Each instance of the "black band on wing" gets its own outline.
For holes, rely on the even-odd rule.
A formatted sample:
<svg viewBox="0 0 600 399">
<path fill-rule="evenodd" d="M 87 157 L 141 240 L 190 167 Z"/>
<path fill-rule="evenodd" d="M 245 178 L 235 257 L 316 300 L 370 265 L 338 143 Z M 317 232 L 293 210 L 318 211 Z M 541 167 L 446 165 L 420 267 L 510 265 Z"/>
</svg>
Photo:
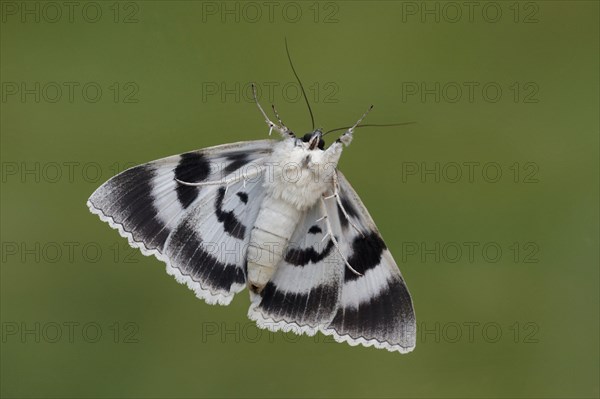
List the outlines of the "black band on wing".
<svg viewBox="0 0 600 399">
<path fill-rule="evenodd" d="M 225 193 L 225 187 L 220 187 L 218 190 L 215 202 L 215 213 L 219 222 L 223 224 L 224 231 L 230 235 L 241 240 L 244 238 L 246 230 L 246 226 L 240 222 L 236 216 L 233 211 L 226 211 L 222 210 Z"/>
<path fill-rule="evenodd" d="M 296 248 L 290 248 L 286 253 L 284 258 L 286 262 L 292 265 L 297 266 L 303 266 L 307 265 L 312 262 L 314 264 L 319 262 L 329 255 L 334 245 L 332 240 L 329 240 L 325 248 L 321 252 L 317 252 L 312 246 L 307 248 L 302 249 Z"/>
<path fill-rule="evenodd" d="M 244 204 L 247 204 L 248 202 L 248 194 L 240 191 L 241 192 L 237 192 L 237 195 Z"/>
<path fill-rule="evenodd" d="M 342 209 L 338 203 L 337 205 L 338 217 L 341 225 L 344 230 L 348 228 L 349 224 L 349 222 L 343 212 Z"/>
<path fill-rule="evenodd" d="M 342 205 L 350 217 L 358 217 L 359 213 L 351 202 L 344 196 L 340 195 L 340 200 L 342 204 Z"/>
<path fill-rule="evenodd" d="M 358 272 L 363 275 L 366 271 L 375 267 L 380 263 L 383 252 L 386 248 L 386 246 L 379 234 L 373 231 L 364 236 L 359 236 L 355 237 L 352 243 L 352 253 L 351 257 L 347 259 L 349 264 Z M 348 268 L 346 268 L 344 280 L 347 281 L 356 280 L 359 276 L 353 272 Z"/>
<path fill-rule="evenodd" d="M 172 262 L 172 266 L 179 268 L 182 274 L 191 276 L 193 280 L 200 282 L 203 286 L 230 291 L 231 287 L 234 283 L 245 284 L 245 277 L 243 268 L 233 264 L 228 264 L 220 261 L 210 253 L 204 249 L 202 240 L 199 236 L 187 223 L 183 223 L 175 231 L 170 241 L 169 248 L 174 248 Z"/>
<path fill-rule="evenodd" d="M 236 152 L 228 155 L 227 160 L 231 162 L 225 167 L 224 172 L 225 176 L 239 169 L 251 161 L 247 153 L 245 152 Z"/>
<path fill-rule="evenodd" d="M 354 339 L 363 338 L 368 340 L 374 339 L 400 345 L 408 348 L 414 346 L 415 328 L 415 318 L 411 298 L 404 282 L 400 277 L 390 281 L 386 289 L 379 292 L 377 296 L 371 298 L 368 302 L 361 303 L 356 307 L 339 308 L 330 326 L 340 335 L 348 335 Z"/>
<path fill-rule="evenodd" d="M 322 233 L 322 229 L 318 226 L 317 225 L 313 225 L 308 231 L 309 234 L 317 234 Z"/>
<path fill-rule="evenodd" d="M 156 249 L 161 251 L 170 231 L 157 217 L 158 212 L 154 205 L 154 199 L 152 195 L 152 181 L 156 174 L 150 165 L 141 165 L 136 167 L 129 169 L 114 177 L 110 180 L 89 198 L 91 204 L 105 215 L 110 217 L 117 223 L 123 226 L 124 230 L 132 235 L 133 239 L 137 242 L 143 243 L 147 249 Z"/>
<path fill-rule="evenodd" d="M 355 218 L 359 216 L 358 212 L 354 206 L 345 196 L 339 195 L 340 201 L 344 209 L 349 216 Z M 347 218 L 339 204 L 337 204 L 338 217 L 340 221 L 342 228 L 345 229 L 349 226 L 349 222 Z"/>
<path fill-rule="evenodd" d="M 184 182 L 195 183 L 204 181 L 210 175 L 211 171 L 210 163 L 203 154 L 196 152 L 187 153 L 181 154 L 181 158 L 174 172 L 176 180 L 177 179 Z M 200 191 L 200 187 L 189 186 L 181 184 L 178 184 L 176 188 L 178 199 L 183 207 L 186 208 L 196 199 Z"/>
<path fill-rule="evenodd" d="M 262 299 L 260 305 L 260 309 L 270 317 L 277 321 L 283 319 L 301 324 L 308 324 L 314 327 L 322 321 L 323 317 L 330 318 L 337 306 L 338 292 L 339 288 L 337 284 L 325 285 L 320 285 L 304 293 L 292 293 L 278 290 L 277 286 L 273 282 L 269 282 L 261 293 Z"/>
</svg>

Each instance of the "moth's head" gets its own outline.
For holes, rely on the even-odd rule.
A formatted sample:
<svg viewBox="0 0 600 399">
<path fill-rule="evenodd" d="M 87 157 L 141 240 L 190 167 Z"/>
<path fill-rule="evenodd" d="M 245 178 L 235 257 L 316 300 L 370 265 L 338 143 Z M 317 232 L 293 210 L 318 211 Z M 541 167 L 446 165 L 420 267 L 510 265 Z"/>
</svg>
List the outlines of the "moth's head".
<svg viewBox="0 0 600 399">
<path fill-rule="evenodd" d="M 306 133 L 301 140 L 303 143 L 307 143 L 306 149 L 313 151 L 317 149 L 324 150 L 325 143 L 322 138 L 323 134 L 321 129 L 317 129 L 310 133 Z"/>
<path fill-rule="evenodd" d="M 312 132 L 304 134 L 303 136 L 293 137 L 283 140 L 277 148 L 275 157 L 280 157 L 282 163 L 292 167 L 299 167 L 317 171 L 320 166 L 332 162 L 331 158 L 325 150 L 325 143 L 322 137 L 323 134 L 321 129 L 317 129 Z"/>
</svg>

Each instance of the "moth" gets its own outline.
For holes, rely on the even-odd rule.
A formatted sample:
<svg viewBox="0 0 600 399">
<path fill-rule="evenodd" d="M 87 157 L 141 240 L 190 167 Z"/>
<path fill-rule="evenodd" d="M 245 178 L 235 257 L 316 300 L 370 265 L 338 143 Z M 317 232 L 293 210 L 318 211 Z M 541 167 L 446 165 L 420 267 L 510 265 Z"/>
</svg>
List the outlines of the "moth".
<svg viewBox="0 0 600 399">
<path fill-rule="evenodd" d="M 248 287 L 251 302 L 247 316 L 261 328 L 312 335 L 318 332 L 331 336 L 338 342 L 375 347 L 406 354 L 415 348 L 416 324 L 411 297 L 398 267 L 367 210 L 350 184 L 337 167 L 343 148 L 351 143 L 354 133 L 368 111 L 326 149 L 321 128 L 315 130 L 300 137 L 286 127 L 273 106 L 278 123 L 272 122 L 259 103 L 254 89 L 255 101 L 271 132 L 275 130 L 282 136 L 281 140 L 260 140 L 221 145 L 164 158 L 131 168 L 113 177 L 97 189 L 86 202 L 91 212 L 105 221 L 145 255 L 153 255 L 165 263 L 167 272 L 209 304 L 228 305 L 236 294 Z"/>
</svg>

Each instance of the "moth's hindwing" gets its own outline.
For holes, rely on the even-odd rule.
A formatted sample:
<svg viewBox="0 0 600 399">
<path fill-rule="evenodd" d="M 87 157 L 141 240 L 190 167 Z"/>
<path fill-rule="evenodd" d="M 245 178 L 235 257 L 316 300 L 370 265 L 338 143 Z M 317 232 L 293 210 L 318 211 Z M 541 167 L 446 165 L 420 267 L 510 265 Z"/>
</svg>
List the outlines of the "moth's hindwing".
<svg viewBox="0 0 600 399">
<path fill-rule="evenodd" d="M 316 222 L 322 215 L 317 204 L 306 215 L 295 234 L 296 240 L 302 244 L 300 248 L 290 247 L 272 279 L 259 298 L 254 299 L 249 311 L 249 317 L 257 321 L 259 326 L 273 330 L 293 331 L 299 333 L 313 334 L 317 331 L 333 336 L 336 341 L 356 345 L 373 346 L 403 353 L 411 351 L 416 344 L 416 323 L 411 297 L 398 268 L 368 212 L 344 176 L 338 171 L 340 190 L 340 199 L 348 217 L 343 212 L 334 198 L 326 200 L 327 215 L 340 248 L 339 253 L 328 238 L 321 242 L 327 229 L 325 221 Z M 357 275 L 346 266 L 344 258 L 361 276 Z"/>
<path fill-rule="evenodd" d="M 328 325 L 334 316 L 340 299 L 343 270 L 337 265 L 339 256 L 337 256 L 331 239 L 325 239 L 326 229 L 315 221 L 321 217 L 318 206 L 314 206 L 303 215 L 273 276 L 259 296 L 252 294 L 252 304 L 249 311 L 249 317 L 257 322 L 259 326 L 274 331 L 281 330 L 312 335 L 321 328 Z"/>
<path fill-rule="evenodd" d="M 358 276 L 346 267 L 344 273 L 342 292 L 340 305 L 334 318 L 324 333 L 333 335 L 338 342 L 347 342 L 352 345 L 360 344 L 405 353 L 414 349 L 416 342 L 416 321 L 411 297 L 400 271 L 390 252 L 387 248 L 366 208 L 342 173 L 338 171 L 341 202 L 349 217 L 348 224 L 339 206 L 332 201 L 328 203 L 329 214 L 336 214 L 340 224 L 341 232 L 340 245 L 345 256 L 351 266 L 363 276 Z M 358 227 L 362 234 L 358 233 L 354 227 Z"/>
<path fill-rule="evenodd" d="M 200 297 L 211 303 L 227 304 L 233 299 L 233 294 L 242 291 L 246 286 L 246 256 L 252 227 L 257 217 L 260 206 L 265 194 L 261 177 L 254 181 L 233 183 L 230 187 L 220 186 L 211 186 L 207 195 L 193 205 L 189 213 L 172 232 L 165 243 L 164 255 L 168 258 L 167 271 L 179 281 L 184 283 Z"/>
<path fill-rule="evenodd" d="M 182 185 L 175 180 L 194 183 L 223 180 L 261 165 L 272 151 L 273 140 L 260 140 L 223 145 L 161 159 L 131 168 L 112 178 L 96 190 L 87 201 L 89 209 L 125 237 L 132 247 L 139 248 L 144 255 L 154 255 L 167 264 L 167 271 L 196 292 L 197 296 L 211 303 L 229 304 L 235 292 L 241 291 L 245 283 L 245 261 L 243 254 L 224 251 L 215 248 L 215 244 L 236 246 L 248 239 L 249 230 L 254 223 L 262 195 L 260 178 L 249 179 L 245 184 L 241 181 L 230 185 L 225 193 L 225 185 L 214 185 L 198 187 Z"/>
</svg>

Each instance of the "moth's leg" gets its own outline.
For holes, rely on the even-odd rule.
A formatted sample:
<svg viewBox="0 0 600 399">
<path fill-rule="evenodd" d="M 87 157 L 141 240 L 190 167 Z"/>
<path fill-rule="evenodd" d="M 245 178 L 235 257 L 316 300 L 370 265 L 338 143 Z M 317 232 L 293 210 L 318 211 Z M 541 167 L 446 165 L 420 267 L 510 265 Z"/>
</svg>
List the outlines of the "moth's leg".
<svg viewBox="0 0 600 399">
<path fill-rule="evenodd" d="M 343 260 L 346 266 L 354 273 L 359 276 L 362 276 L 362 274 L 355 270 L 349 263 L 343 254 L 335 237 L 329 218 L 324 198 L 322 196 L 320 202 L 323 215 L 318 221 L 324 220 L 326 224 L 327 231 L 323 238 L 324 241 L 328 237 L 331 239 L 336 249 Z"/>
<path fill-rule="evenodd" d="M 339 193 L 339 184 L 336 170 L 335 169 L 332 176 L 333 180 L 334 193 L 332 195 L 324 197 L 325 200 L 335 198 L 338 205 L 342 212 L 344 216 L 352 227 L 360 234 L 364 237 L 364 233 L 354 224 L 346 210 L 341 200 Z"/>
<path fill-rule="evenodd" d="M 260 111 L 264 117 L 266 122 L 269 127 L 269 136 L 274 129 L 280 133 L 283 138 L 295 138 L 295 134 L 284 125 L 279 118 L 277 114 L 276 114 L 281 124 L 281 125 L 276 124 L 270 120 L 261 106 L 258 100 L 256 90 L 254 83 L 252 84 L 253 96 L 255 101 Z"/>
<path fill-rule="evenodd" d="M 232 184 L 241 180 L 244 180 L 244 182 L 261 174 L 264 170 L 264 168 L 260 166 L 256 166 L 256 168 L 250 172 L 247 173 L 243 172 L 236 175 L 227 179 L 222 179 L 217 181 L 197 182 L 187 182 L 177 179 L 174 180 L 183 185 L 197 187 L 215 185 L 224 185 L 228 186 Z"/>
</svg>

